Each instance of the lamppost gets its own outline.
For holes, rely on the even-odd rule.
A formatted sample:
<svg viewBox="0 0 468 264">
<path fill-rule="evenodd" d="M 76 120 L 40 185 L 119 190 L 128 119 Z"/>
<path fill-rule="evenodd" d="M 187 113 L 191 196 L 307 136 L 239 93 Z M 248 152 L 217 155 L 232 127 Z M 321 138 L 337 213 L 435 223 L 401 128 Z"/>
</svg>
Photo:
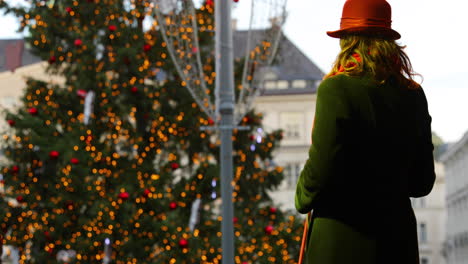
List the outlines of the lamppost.
<svg viewBox="0 0 468 264">
<path fill-rule="evenodd" d="M 234 244 L 233 215 L 232 190 L 233 168 L 232 147 L 233 149 L 232 137 L 232 133 L 234 122 L 234 80 L 233 57 L 233 41 L 231 21 L 231 9 L 232 1 L 220 0 L 216 0 L 215 9 L 216 37 L 216 90 L 219 100 L 220 128 L 219 126 L 221 144 L 220 149 L 220 155 L 221 169 L 220 173 L 221 179 L 222 217 L 222 254 L 223 264 L 234 264 Z"/>
</svg>

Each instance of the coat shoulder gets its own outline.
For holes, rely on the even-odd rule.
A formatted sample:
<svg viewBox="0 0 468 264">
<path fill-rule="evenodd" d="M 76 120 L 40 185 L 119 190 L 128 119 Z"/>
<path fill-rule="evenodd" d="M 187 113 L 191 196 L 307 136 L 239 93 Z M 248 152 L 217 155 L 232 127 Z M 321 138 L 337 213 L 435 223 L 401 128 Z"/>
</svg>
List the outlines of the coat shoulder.
<svg viewBox="0 0 468 264">
<path fill-rule="evenodd" d="M 318 88 L 318 93 L 336 93 L 334 94 L 343 93 L 355 93 L 360 90 L 364 87 L 375 86 L 376 82 L 371 78 L 364 76 L 352 76 L 344 74 L 339 74 L 328 78 L 322 81 L 322 82 Z"/>
</svg>

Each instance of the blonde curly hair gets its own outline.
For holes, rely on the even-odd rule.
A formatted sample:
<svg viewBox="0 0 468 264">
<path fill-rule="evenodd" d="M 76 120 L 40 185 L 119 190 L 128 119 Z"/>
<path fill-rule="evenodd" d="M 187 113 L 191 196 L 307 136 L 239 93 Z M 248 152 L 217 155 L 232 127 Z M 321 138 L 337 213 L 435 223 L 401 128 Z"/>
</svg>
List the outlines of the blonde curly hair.
<svg viewBox="0 0 468 264">
<path fill-rule="evenodd" d="M 401 46 L 392 40 L 359 35 L 349 35 L 340 39 L 341 50 L 336 59 L 330 72 L 323 79 L 339 74 L 345 74 L 353 76 L 370 75 L 379 82 L 383 83 L 387 81 L 391 78 L 397 81 L 398 84 L 404 85 L 410 88 L 416 88 L 421 87 L 414 80 L 414 76 L 421 76 L 414 72 L 408 56 L 404 51 L 405 46 Z"/>
</svg>

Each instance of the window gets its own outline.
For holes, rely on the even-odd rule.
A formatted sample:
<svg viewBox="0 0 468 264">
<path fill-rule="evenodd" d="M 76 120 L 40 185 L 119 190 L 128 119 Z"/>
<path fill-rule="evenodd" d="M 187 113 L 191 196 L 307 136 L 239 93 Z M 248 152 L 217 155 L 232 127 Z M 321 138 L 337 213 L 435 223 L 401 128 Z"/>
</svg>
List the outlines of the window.
<svg viewBox="0 0 468 264">
<path fill-rule="evenodd" d="M 289 88 L 289 83 L 288 81 L 280 80 L 282 81 L 278 81 L 277 84 L 277 89 L 285 89 Z"/>
<path fill-rule="evenodd" d="M 289 82 L 285 80 L 273 81 L 275 80 L 268 80 L 264 82 L 264 88 L 267 89 L 271 90 L 276 89 L 288 89 L 289 87 Z"/>
<path fill-rule="evenodd" d="M 276 89 L 276 81 L 267 81 L 264 83 L 265 89 Z"/>
<path fill-rule="evenodd" d="M 322 80 L 316 80 L 315 82 L 315 86 L 318 87 L 319 87 L 320 83 L 321 85 Z"/>
<path fill-rule="evenodd" d="M 290 163 L 285 166 L 284 171 L 285 179 L 287 182 L 288 187 L 293 188 L 295 188 L 301 171 L 301 167 L 300 164 L 296 163 Z"/>
<path fill-rule="evenodd" d="M 286 137 L 293 139 L 296 139 L 300 137 L 299 124 L 293 124 L 291 123 L 286 125 Z"/>
<path fill-rule="evenodd" d="M 305 80 L 294 80 L 292 83 L 292 87 L 298 89 L 303 89 L 307 87 L 307 81 Z"/>
<path fill-rule="evenodd" d="M 303 138 L 304 122 L 304 114 L 300 112 L 284 112 L 280 114 L 280 128 L 284 129 L 285 140 L 299 140 Z"/>
<path fill-rule="evenodd" d="M 419 198 L 418 197 L 420 208 L 425 208 L 426 206 L 426 199 L 423 197 Z"/>
<path fill-rule="evenodd" d="M 411 198 L 411 203 L 413 208 L 425 208 L 426 206 L 426 199 L 423 197 L 419 198 Z"/>
<path fill-rule="evenodd" d="M 423 222 L 419 224 L 419 242 L 422 243 L 427 243 L 427 227 L 426 223 Z"/>
</svg>

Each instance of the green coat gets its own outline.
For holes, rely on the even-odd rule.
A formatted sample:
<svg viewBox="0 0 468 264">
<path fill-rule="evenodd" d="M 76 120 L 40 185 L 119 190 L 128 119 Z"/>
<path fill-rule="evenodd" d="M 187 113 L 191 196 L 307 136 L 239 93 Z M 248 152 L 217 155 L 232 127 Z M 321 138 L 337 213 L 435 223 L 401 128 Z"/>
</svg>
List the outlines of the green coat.
<svg viewBox="0 0 468 264">
<path fill-rule="evenodd" d="M 419 263 L 416 221 L 409 197 L 420 197 L 429 194 L 432 189 L 435 179 L 431 133 L 431 118 L 428 112 L 427 102 L 422 88 L 414 89 L 400 87 L 390 80 L 383 85 L 366 76 L 352 77 L 344 74 L 340 74 L 323 81 L 318 89 L 316 111 L 309 157 L 301 173 L 296 189 L 295 204 L 298 211 L 304 214 L 313 210 L 312 227 L 309 231 L 309 240 L 306 255 L 306 263 L 317 264 L 407 264 Z"/>
</svg>

